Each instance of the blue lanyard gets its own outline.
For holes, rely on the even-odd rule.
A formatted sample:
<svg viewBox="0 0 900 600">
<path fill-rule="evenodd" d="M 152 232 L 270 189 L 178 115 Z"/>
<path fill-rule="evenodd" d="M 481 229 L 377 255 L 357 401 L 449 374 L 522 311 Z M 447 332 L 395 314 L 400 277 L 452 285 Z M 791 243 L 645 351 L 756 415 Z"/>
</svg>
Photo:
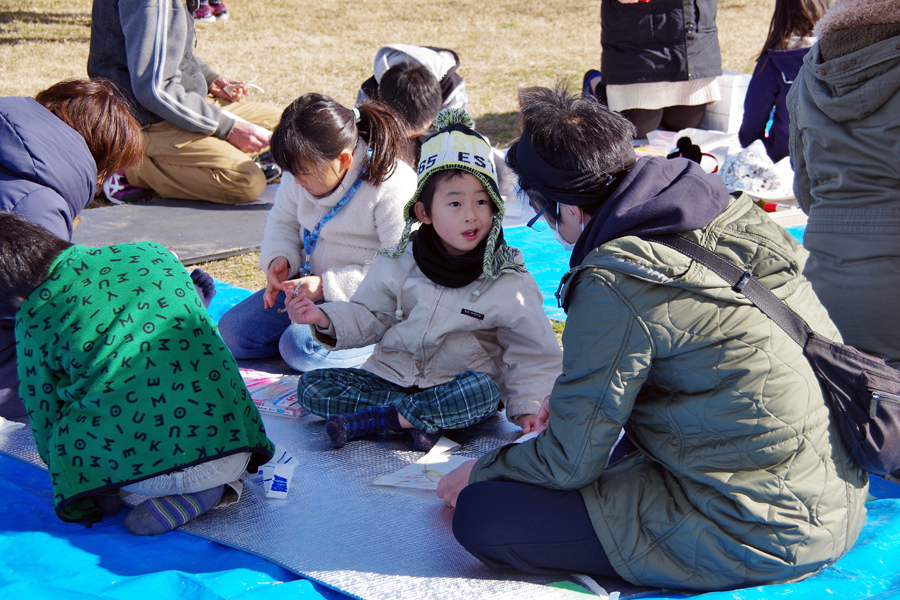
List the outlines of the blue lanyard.
<svg viewBox="0 0 900 600">
<path fill-rule="evenodd" d="M 333 207 L 328 212 L 317 224 L 312 231 L 303 228 L 303 239 L 305 258 L 304 268 L 311 273 L 310 257 L 316 247 L 321 230 L 325 224 L 329 222 L 340 210 L 345 205 L 350 201 L 357 191 L 362 183 L 367 170 L 367 165 L 364 165 L 357 180 L 353 183 L 339 202 Z"/>
</svg>

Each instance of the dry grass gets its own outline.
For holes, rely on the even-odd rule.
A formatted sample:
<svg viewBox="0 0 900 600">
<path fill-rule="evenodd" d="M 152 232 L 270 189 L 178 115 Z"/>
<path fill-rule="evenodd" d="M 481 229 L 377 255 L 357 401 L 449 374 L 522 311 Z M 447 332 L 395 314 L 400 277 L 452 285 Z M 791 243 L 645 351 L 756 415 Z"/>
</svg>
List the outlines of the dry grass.
<svg viewBox="0 0 900 600">
<path fill-rule="evenodd" d="M 326 93 L 348 106 L 353 103 L 359 83 L 371 74 L 371 62 L 377 48 L 390 41 L 455 48 L 463 59 L 460 72 L 467 84 L 470 110 L 480 129 L 498 145 L 506 145 L 515 137 L 516 92 L 522 86 L 551 85 L 562 79 L 578 87 L 584 70 L 599 66 L 599 1 L 572 0 L 493 0 L 489 2 L 468 0 L 336 0 L 313 2 L 306 0 L 227 0 L 231 20 L 199 25 L 197 54 L 223 73 L 257 83 L 266 93 L 255 92 L 252 99 L 283 106 L 309 90 Z M 91 6 L 90 0 L 0 0 L 0 95 L 31 95 L 61 79 L 86 76 Z M 720 0 L 718 17 L 724 69 L 749 72 L 764 40 L 775 0 Z M 265 282 L 252 255 L 219 261 L 203 266 L 221 280 L 254 290 Z"/>
</svg>

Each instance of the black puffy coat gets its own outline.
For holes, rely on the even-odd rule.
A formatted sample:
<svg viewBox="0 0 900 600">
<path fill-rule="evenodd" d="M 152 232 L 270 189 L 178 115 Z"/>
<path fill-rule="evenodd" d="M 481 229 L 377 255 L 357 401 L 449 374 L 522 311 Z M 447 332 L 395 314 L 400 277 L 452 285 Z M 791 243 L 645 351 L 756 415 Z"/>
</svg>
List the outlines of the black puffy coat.
<svg viewBox="0 0 900 600">
<path fill-rule="evenodd" d="M 614 85 L 699 79 L 721 75 L 721 57 L 715 20 L 717 7 L 716 0 L 656 0 L 624 4 L 616 0 L 601 0 L 601 42 L 602 46 L 601 69 L 606 83 Z"/>
</svg>

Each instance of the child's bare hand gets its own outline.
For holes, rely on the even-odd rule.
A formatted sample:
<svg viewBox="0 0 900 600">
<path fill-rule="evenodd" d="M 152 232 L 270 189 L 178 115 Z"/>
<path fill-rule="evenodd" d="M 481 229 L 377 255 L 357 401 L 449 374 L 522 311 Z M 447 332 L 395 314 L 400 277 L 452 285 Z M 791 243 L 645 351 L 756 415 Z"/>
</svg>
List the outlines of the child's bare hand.
<svg viewBox="0 0 900 600">
<path fill-rule="evenodd" d="M 264 308 L 268 309 L 274 306 L 277 295 L 283 288 L 283 283 L 287 278 L 290 273 L 290 268 L 288 260 L 284 257 L 279 256 L 273 259 L 270 263 L 266 273 L 267 285 L 263 296 Z"/>
<path fill-rule="evenodd" d="M 538 412 L 536 415 L 526 415 L 519 418 L 519 423 L 523 430 L 523 433 L 529 433 L 533 431 L 539 432 L 546 429 L 549 416 L 549 395 L 544 399 Z"/>
<path fill-rule="evenodd" d="M 286 309 L 292 322 L 300 324 L 311 324 L 326 328 L 330 325 L 330 320 L 325 313 L 302 293 L 296 294 L 292 293 L 286 296 Z"/>
<path fill-rule="evenodd" d="M 302 293 L 313 302 L 320 302 L 324 301 L 324 292 L 322 286 L 322 280 L 320 277 L 313 275 L 309 275 L 298 280 L 298 284 L 299 290 L 295 293 L 299 294 Z"/>
<path fill-rule="evenodd" d="M 534 414 L 528 415 L 523 415 L 519 417 L 519 424 L 523 431 L 523 433 L 530 433 L 534 431 L 540 431 L 537 429 L 538 421 L 538 415 Z"/>
</svg>

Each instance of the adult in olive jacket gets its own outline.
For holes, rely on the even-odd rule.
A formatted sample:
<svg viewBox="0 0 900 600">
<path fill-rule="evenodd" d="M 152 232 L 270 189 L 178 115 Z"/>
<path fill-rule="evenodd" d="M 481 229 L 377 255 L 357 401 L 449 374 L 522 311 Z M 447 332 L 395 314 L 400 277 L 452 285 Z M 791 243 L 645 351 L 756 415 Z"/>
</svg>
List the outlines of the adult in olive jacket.
<svg viewBox="0 0 900 600">
<path fill-rule="evenodd" d="M 568 316 L 564 337 L 563 371 L 545 405 L 546 428 L 533 440 L 500 448 L 444 477 L 438 493 L 455 508 L 453 531 L 464 547 L 489 565 L 539 573 L 572 572 L 621 577 L 634 584 L 690 590 L 717 590 L 798 580 L 839 559 L 853 545 L 864 522 L 868 476 L 854 464 L 841 442 L 818 382 L 800 347 L 750 302 L 713 273 L 672 249 L 640 239 L 637 235 L 681 234 L 747 269 L 825 336 L 840 337 L 802 273 L 806 252 L 746 197 L 730 198 L 721 180 L 686 159 L 634 158 L 631 125 L 592 99 L 573 99 L 564 91 L 543 89 L 523 95 L 524 133 L 507 157 L 524 189 L 563 242 L 577 242 L 559 294 Z M 635 451 L 607 465 L 608 457 L 623 427 Z"/>
</svg>

